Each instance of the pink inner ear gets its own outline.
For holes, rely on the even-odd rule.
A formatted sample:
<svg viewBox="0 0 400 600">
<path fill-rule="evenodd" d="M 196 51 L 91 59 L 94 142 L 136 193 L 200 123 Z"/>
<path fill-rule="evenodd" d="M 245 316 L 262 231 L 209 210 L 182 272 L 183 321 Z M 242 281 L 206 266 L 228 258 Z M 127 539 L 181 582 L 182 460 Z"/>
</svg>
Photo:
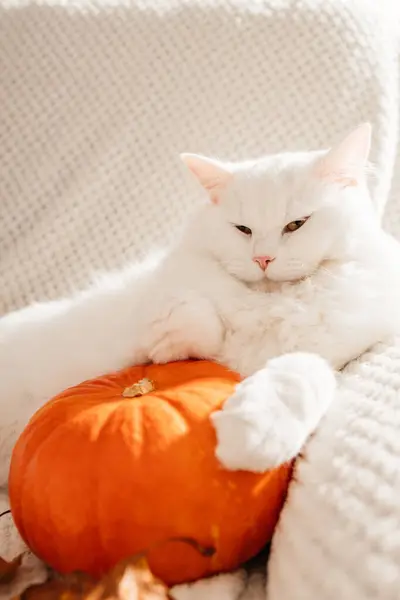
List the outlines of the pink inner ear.
<svg viewBox="0 0 400 600">
<path fill-rule="evenodd" d="M 336 172 L 326 169 L 320 169 L 318 172 L 318 177 L 325 180 L 339 185 L 343 188 L 357 186 L 362 176 L 362 171 L 358 175 L 352 174 L 347 174 L 343 172 Z"/>
<path fill-rule="evenodd" d="M 221 189 L 221 186 L 219 182 L 215 182 L 214 184 L 211 184 L 206 188 L 209 194 L 211 202 L 214 204 L 218 204 L 219 200 L 219 193 Z"/>
<path fill-rule="evenodd" d="M 342 188 L 357 186 L 359 182 L 359 180 L 358 179 L 350 178 L 342 177 L 344 178 L 339 178 L 335 180 Z"/>
<path fill-rule="evenodd" d="M 202 156 L 191 154 L 182 154 L 181 158 L 186 165 L 209 195 L 210 199 L 214 204 L 218 203 L 220 190 L 224 187 L 231 177 L 232 173 L 219 163 L 211 159 Z"/>
<path fill-rule="evenodd" d="M 371 136 L 371 128 L 370 124 L 366 123 L 353 130 L 341 143 L 331 149 L 321 161 L 319 161 L 317 169 L 318 177 L 329 180 L 338 184 L 343 187 L 356 186 L 360 181 L 363 178 L 370 148 Z"/>
</svg>

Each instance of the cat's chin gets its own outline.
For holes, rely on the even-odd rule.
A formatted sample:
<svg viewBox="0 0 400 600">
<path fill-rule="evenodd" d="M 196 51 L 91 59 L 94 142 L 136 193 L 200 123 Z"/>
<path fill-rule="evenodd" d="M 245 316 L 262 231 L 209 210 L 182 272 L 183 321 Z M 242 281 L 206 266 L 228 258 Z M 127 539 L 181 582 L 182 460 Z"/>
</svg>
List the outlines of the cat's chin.
<svg viewBox="0 0 400 600">
<path fill-rule="evenodd" d="M 291 283 L 294 284 L 304 280 L 307 276 L 289 279 L 278 278 L 274 279 L 265 277 L 261 280 L 256 282 L 248 283 L 248 287 L 255 291 L 267 292 L 271 292 L 280 291 L 283 285 Z"/>
<path fill-rule="evenodd" d="M 254 289 L 271 289 L 275 285 L 287 283 L 295 283 L 303 280 L 307 278 L 315 272 L 315 269 L 310 268 L 308 271 L 303 270 L 299 271 L 280 269 L 278 270 L 272 265 L 264 272 L 259 269 L 254 271 L 240 272 L 228 270 L 229 273 L 245 284 Z"/>
<path fill-rule="evenodd" d="M 272 291 L 278 286 L 285 283 L 295 283 L 308 277 L 308 274 L 275 274 L 263 273 L 260 275 L 252 277 L 244 276 L 235 273 L 234 276 L 246 285 L 255 290 L 264 291 Z"/>
<path fill-rule="evenodd" d="M 264 278 L 271 284 L 296 283 L 308 278 L 312 273 L 301 273 L 291 274 L 287 274 L 269 275 Z"/>
<path fill-rule="evenodd" d="M 266 278 L 264 273 L 259 269 L 255 269 L 254 271 L 250 270 L 249 271 L 245 270 L 237 270 L 226 268 L 227 272 L 234 277 L 243 283 L 247 285 L 256 284 L 265 281 Z"/>
<path fill-rule="evenodd" d="M 314 275 L 318 272 L 322 265 L 320 263 L 315 265 L 309 265 L 307 269 L 292 271 L 288 270 L 288 271 L 281 270 L 283 271 L 274 272 L 271 268 L 271 271 L 265 274 L 265 279 L 271 283 L 279 284 L 290 283 L 297 283 L 306 280 Z"/>
</svg>

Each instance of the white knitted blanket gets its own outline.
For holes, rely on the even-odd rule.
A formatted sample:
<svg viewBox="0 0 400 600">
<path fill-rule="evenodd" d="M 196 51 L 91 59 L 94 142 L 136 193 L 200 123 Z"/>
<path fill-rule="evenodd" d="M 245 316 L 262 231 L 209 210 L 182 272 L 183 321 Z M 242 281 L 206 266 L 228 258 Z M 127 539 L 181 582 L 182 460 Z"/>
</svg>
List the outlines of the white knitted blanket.
<svg viewBox="0 0 400 600">
<path fill-rule="evenodd" d="M 179 0 L 0 0 L 0 141 L 0 314 L 33 300 L 58 296 L 86 284 L 93 271 L 112 268 L 172 239 L 187 208 L 197 200 L 181 169 L 178 152 L 191 151 L 231 158 L 242 158 L 289 148 L 316 148 L 331 142 L 363 119 L 374 123 L 372 160 L 377 164 L 377 177 L 371 192 L 381 213 L 389 196 L 386 225 L 400 233 L 400 205 L 396 200 L 400 174 L 392 180 L 399 144 L 399 3 L 387 0 Z M 268 600 L 365 600 L 371 598 L 400 598 L 399 410 L 395 404 L 399 393 L 400 345 L 383 347 L 350 367 L 337 401 L 301 458 L 275 540 L 269 571 Z M 264 587 L 256 597 L 265 600 Z"/>
</svg>

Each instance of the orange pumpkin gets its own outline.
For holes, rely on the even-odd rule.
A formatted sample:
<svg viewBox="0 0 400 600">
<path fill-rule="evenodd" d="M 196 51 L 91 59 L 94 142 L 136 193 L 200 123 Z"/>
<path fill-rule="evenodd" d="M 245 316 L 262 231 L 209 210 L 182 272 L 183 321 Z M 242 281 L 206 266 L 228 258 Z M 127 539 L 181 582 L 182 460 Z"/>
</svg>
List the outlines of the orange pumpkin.
<svg viewBox="0 0 400 600">
<path fill-rule="evenodd" d="M 237 375 L 214 363 L 206 361 L 188 361 L 177 363 L 131 367 L 117 373 L 86 382 L 65 391 L 45 405 L 33 417 L 17 443 L 13 454 L 9 482 L 9 490 L 13 517 L 22 536 L 30 548 L 47 563 L 63 573 L 81 569 L 97 577 L 122 558 L 177 536 L 188 537 L 205 546 L 213 546 L 217 550 L 213 556 L 203 556 L 182 542 L 171 541 L 153 549 L 149 554 L 150 568 L 168 584 L 184 582 L 235 568 L 258 552 L 270 539 L 284 500 L 291 469 L 289 464 L 263 474 L 225 471 L 214 457 L 216 439 L 209 417 L 230 395 L 239 379 Z M 132 384 L 145 377 L 154 382 L 154 390 L 137 397 L 129 397 Z"/>
</svg>

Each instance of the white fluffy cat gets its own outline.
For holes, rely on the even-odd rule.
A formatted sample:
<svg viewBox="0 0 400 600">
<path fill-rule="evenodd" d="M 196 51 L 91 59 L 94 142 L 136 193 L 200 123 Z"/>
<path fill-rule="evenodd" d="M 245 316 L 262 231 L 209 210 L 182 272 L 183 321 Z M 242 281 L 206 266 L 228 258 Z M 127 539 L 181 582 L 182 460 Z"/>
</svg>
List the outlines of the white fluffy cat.
<svg viewBox="0 0 400 600">
<path fill-rule="evenodd" d="M 0 319 L 0 482 L 6 482 L 9 457 L 16 436 L 36 409 L 51 396 L 80 381 L 133 364 L 151 360 L 158 362 L 194 357 L 213 358 L 247 377 L 221 411 L 212 416 L 218 439 L 217 456 L 227 468 L 262 471 L 295 456 L 333 398 L 335 386 L 334 371 L 375 343 L 399 329 L 400 274 L 398 245 L 380 229 L 367 189 L 365 174 L 370 142 L 370 126 L 365 123 L 330 151 L 274 155 L 247 163 L 225 164 L 194 155 L 182 155 L 184 161 L 208 193 L 208 199 L 189 222 L 182 237 L 164 257 L 134 266 L 108 278 L 76 297 L 31 306 Z"/>
</svg>

